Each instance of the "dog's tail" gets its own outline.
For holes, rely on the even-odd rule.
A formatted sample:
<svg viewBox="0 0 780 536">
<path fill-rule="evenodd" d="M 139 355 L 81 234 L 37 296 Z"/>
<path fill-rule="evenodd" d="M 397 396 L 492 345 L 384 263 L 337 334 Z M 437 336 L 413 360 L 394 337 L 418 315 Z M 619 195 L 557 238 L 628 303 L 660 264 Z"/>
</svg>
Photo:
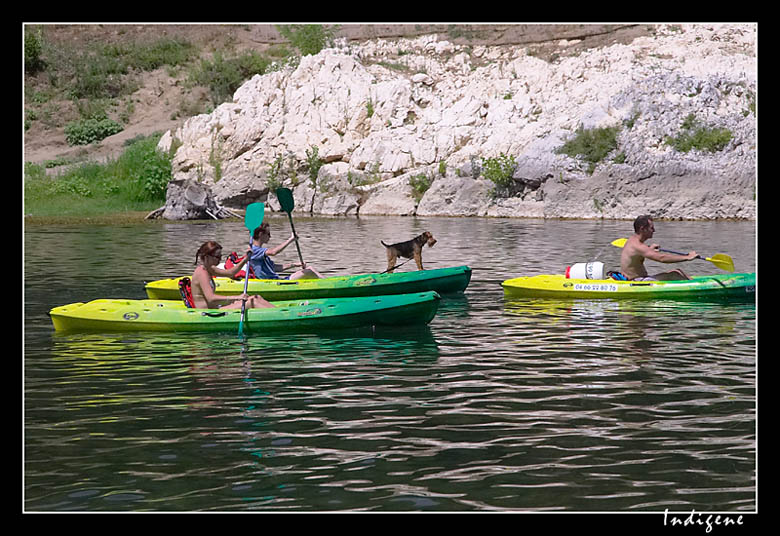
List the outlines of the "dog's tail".
<svg viewBox="0 0 780 536">
<path fill-rule="evenodd" d="M 381 242 L 383 246 L 385 247 L 389 247 L 391 246 L 385 243 L 381 240 L 380 239 L 380 244 Z"/>
</svg>

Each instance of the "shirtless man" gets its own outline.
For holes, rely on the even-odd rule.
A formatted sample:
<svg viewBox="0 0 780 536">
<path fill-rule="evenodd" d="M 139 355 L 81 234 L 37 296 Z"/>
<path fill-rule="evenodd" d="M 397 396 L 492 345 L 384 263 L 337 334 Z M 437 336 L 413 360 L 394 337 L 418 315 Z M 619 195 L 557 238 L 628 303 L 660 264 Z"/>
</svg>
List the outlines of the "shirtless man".
<svg viewBox="0 0 780 536">
<path fill-rule="evenodd" d="M 691 251 L 686 255 L 682 255 L 660 252 L 658 243 L 647 246 L 644 242 L 652 237 L 655 229 L 651 216 L 644 215 L 635 219 L 634 224 L 635 234 L 628 238 L 621 253 L 621 271 L 627 279 L 638 281 L 650 281 L 655 280 L 662 281 L 691 279 L 680 268 L 667 272 L 662 272 L 649 277 L 644 265 L 644 260 L 648 259 L 663 263 L 677 263 L 695 259 L 697 255 L 695 251 Z"/>
</svg>

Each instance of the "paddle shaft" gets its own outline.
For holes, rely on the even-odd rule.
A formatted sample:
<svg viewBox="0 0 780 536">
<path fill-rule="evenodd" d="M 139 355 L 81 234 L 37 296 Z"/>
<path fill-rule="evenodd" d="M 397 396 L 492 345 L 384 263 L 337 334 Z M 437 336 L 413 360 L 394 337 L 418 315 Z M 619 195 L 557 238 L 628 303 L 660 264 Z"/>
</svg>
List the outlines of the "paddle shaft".
<svg viewBox="0 0 780 536">
<path fill-rule="evenodd" d="M 242 307 L 240 320 L 239 327 L 239 336 L 242 336 L 243 332 L 243 325 L 245 317 L 246 311 L 246 298 L 242 298 Z M 249 256 L 247 253 L 245 267 L 244 287 L 243 294 L 246 295 L 248 290 L 249 270 Z M 251 249 L 252 243 L 252 237 L 250 232 L 250 237 L 249 246 Z"/>
<path fill-rule="evenodd" d="M 249 231 L 249 247 L 251 250 L 252 244 L 252 236 L 256 228 L 261 225 L 264 215 L 264 205 L 261 203 L 253 203 L 247 207 L 245 218 L 245 226 Z M 243 336 L 243 328 L 246 312 L 246 298 L 242 298 L 242 304 L 239 328 L 239 336 Z M 249 270 L 249 255 L 247 252 L 245 265 L 244 290 L 243 295 L 246 296 L 248 290 Z"/>
<path fill-rule="evenodd" d="M 726 271 L 732 272 L 734 271 L 733 260 L 726 255 L 722 254 L 716 254 L 711 257 L 704 257 L 698 254 L 695 258 L 706 261 L 713 263 L 717 267 Z M 672 250 L 660 249 L 662 251 L 669 253 L 685 256 L 685 254 L 673 251 Z"/>
<path fill-rule="evenodd" d="M 674 254 L 682 256 L 687 256 L 687 254 L 670 250 L 658 248 L 660 249 L 658 251 Z M 705 260 L 709 260 L 697 254 L 696 258 L 698 259 Z"/>
<path fill-rule="evenodd" d="M 290 220 L 291 229 L 295 238 L 295 243 L 298 254 L 302 267 L 303 268 L 304 261 L 303 260 L 301 250 L 298 241 L 298 237 L 295 231 L 293 223 L 292 216 L 290 212 L 288 212 L 289 222 Z"/>
<path fill-rule="evenodd" d="M 293 211 L 295 206 L 293 194 L 289 188 L 276 188 L 276 194 L 282 210 L 287 213 L 290 223 L 291 229 L 295 238 L 296 247 L 301 265 L 303 269 L 304 262 L 298 241 L 298 237 L 295 231 L 291 212 Z"/>
</svg>

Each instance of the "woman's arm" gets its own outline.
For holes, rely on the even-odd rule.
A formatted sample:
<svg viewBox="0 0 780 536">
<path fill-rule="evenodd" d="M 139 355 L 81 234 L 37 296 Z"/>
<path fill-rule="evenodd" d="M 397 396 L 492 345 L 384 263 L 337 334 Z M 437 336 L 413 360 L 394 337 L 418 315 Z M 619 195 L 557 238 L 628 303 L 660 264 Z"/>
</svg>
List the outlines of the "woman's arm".
<svg viewBox="0 0 780 536">
<path fill-rule="evenodd" d="M 213 274 L 218 276 L 227 277 L 234 279 L 236 275 L 248 261 L 251 253 L 251 249 L 248 249 L 245 254 L 241 261 L 229 269 L 225 269 L 216 267 L 212 267 Z"/>
</svg>

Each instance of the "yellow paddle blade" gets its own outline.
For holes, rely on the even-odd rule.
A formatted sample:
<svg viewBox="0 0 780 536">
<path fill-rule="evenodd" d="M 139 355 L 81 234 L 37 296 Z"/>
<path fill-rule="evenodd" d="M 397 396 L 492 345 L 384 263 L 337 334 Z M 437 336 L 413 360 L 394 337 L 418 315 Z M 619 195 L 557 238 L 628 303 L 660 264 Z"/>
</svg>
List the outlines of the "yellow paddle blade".
<svg viewBox="0 0 780 536">
<path fill-rule="evenodd" d="M 622 238 L 615 240 L 611 242 L 611 245 L 621 248 L 624 247 L 624 246 L 628 239 Z"/>
<path fill-rule="evenodd" d="M 735 268 L 731 257 L 727 255 L 718 253 L 713 255 L 714 256 L 704 259 L 711 262 L 719 268 L 729 272 L 734 272 Z"/>
</svg>

